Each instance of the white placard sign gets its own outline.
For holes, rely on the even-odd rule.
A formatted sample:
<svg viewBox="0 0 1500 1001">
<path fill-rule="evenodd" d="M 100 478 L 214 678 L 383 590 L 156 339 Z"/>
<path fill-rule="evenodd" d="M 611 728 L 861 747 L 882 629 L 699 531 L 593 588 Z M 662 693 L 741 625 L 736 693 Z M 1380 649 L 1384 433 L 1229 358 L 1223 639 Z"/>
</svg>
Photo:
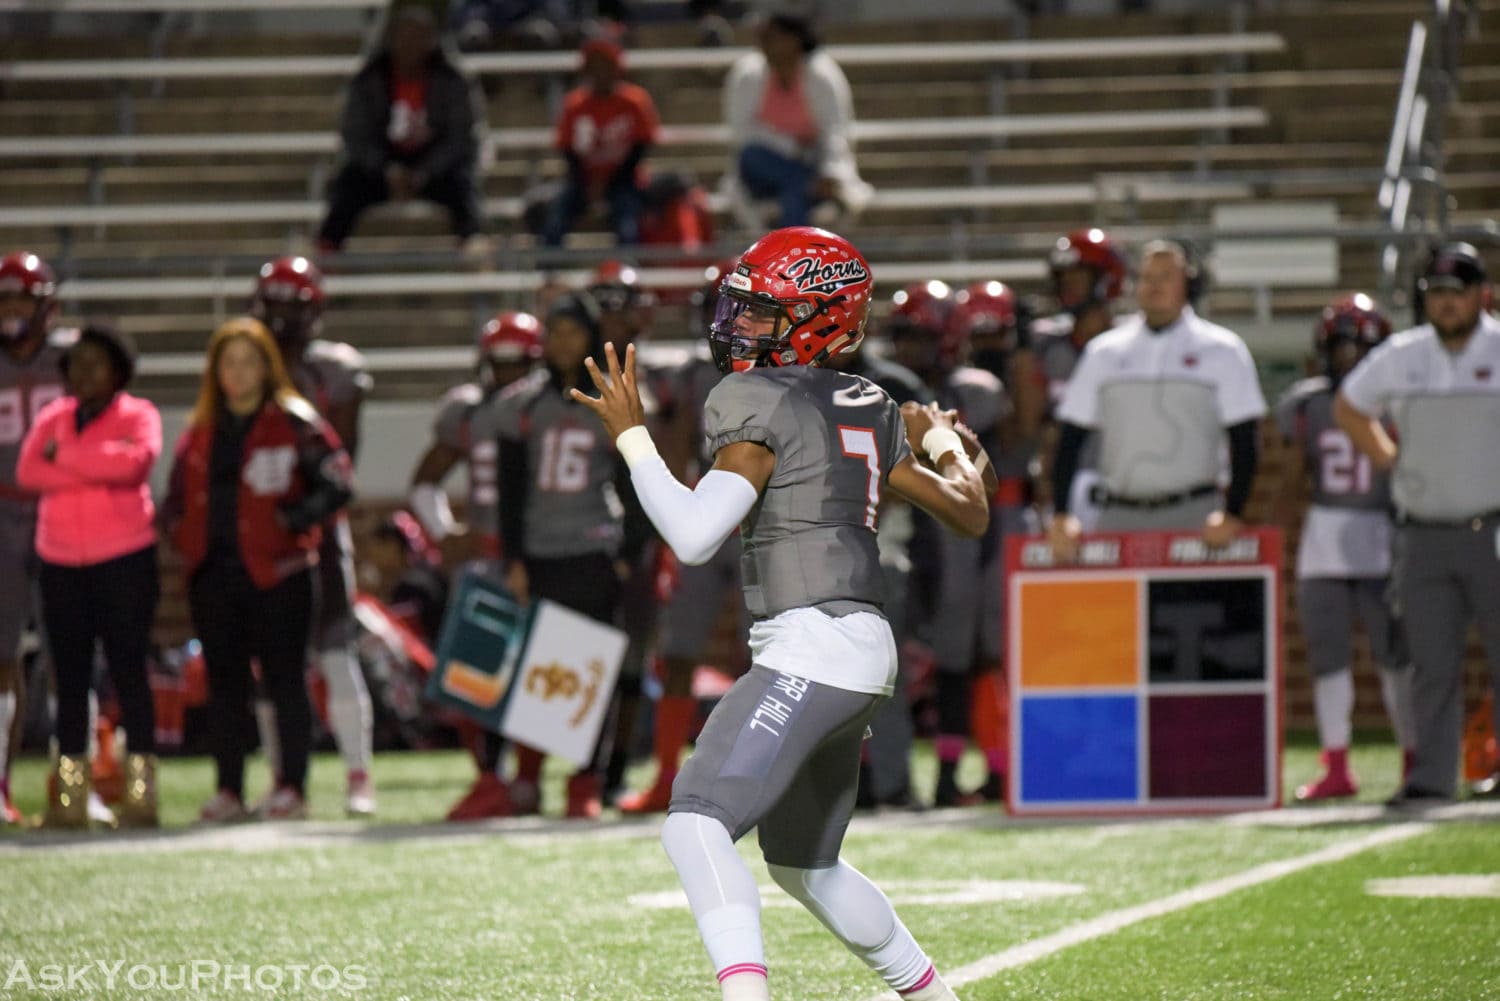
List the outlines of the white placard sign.
<svg viewBox="0 0 1500 1001">
<path fill-rule="evenodd" d="M 549 601 L 540 601 L 536 609 L 522 663 L 513 686 L 501 730 L 504 736 L 548 754 L 566 758 L 581 767 L 589 761 L 609 705 L 627 644 L 626 633 Z"/>
</svg>

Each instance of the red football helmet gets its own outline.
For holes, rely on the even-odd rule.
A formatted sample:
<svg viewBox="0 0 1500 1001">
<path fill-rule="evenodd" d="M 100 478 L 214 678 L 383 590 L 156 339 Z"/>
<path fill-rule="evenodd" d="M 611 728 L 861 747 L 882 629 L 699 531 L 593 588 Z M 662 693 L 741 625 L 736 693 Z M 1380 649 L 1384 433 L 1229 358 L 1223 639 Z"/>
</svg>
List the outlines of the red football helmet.
<svg viewBox="0 0 1500 1001">
<path fill-rule="evenodd" d="M 977 334 L 997 333 L 1013 337 L 1018 328 L 1017 296 L 1011 287 L 999 281 L 975 282 L 955 295 L 949 323 L 954 336 L 964 341 Z"/>
<path fill-rule="evenodd" d="M 1125 255 L 1103 230 L 1092 228 L 1072 231 L 1058 240 L 1047 256 L 1054 295 L 1065 310 L 1077 312 L 1094 305 L 1112 302 L 1122 295 L 1129 268 Z M 1062 287 L 1062 275 L 1073 268 L 1086 268 L 1094 274 L 1094 281 L 1089 293 L 1081 299 L 1065 293 Z"/>
<path fill-rule="evenodd" d="M 539 360 L 543 353 L 542 337 L 543 329 L 539 319 L 530 313 L 508 311 L 500 313 L 486 323 L 481 330 L 479 341 L 479 353 L 482 360 L 493 363 L 514 363 Z"/>
<path fill-rule="evenodd" d="M 893 339 L 908 338 L 923 338 L 936 344 L 936 355 L 924 355 L 930 360 L 935 360 L 944 367 L 951 367 L 956 361 L 964 341 L 952 325 L 954 298 L 951 288 L 942 281 L 931 280 L 909 285 L 897 291 L 892 298 L 886 329 Z M 908 361 L 916 362 L 908 356 Z"/>
<path fill-rule="evenodd" d="M 1369 295 L 1362 293 L 1353 293 L 1339 298 L 1324 309 L 1313 329 L 1315 350 L 1324 363 L 1326 373 L 1335 378 L 1348 371 L 1359 358 L 1392 334 L 1392 324 Z M 1334 357 L 1345 342 L 1354 346 L 1355 352 L 1340 359 Z"/>
<path fill-rule="evenodd" d="M 587 291 L 599 306 L 606 339 L 620 350 L 640 336 L 650 325 L 655 298 L 653 294 L 642 286 L 638 272 L 633 266 L 610 259 L 599 266 Z"/>
<path fill-rule="evenodd" d="M 266 325 L 278 342 L 306 341 L 314 337 L 321 317 L 325 297 L 322 272 L 305 257 L 289 256 L 269 261 L 261 267 L 251 305 L 251 313 Z"/>
<path fill-rule="evenodd" d="M 0 259 L 0 301 L 22 300 L 19 306 L 0 309 L 0 341 L 13 342 L 24 340 L 38 324 L 45 330 L 55 314 L 57 282 L 51 267 L 38 255 L 24 251 L 16 251 Z M 28 299 L 32 301 L 29 307 L 24 303 Z"/>
<path fill-rule="evenodd" d="M 716 363 L 722 372 L 743 371 L 759 365 L 820 365 L 831 356 L 857 347 L 864 338 L 873 284 L 869 266 L 861 254 L 844 238 L 815 227 L 788 227 L 771 232 L 746 250 L 721 283 L 708 338 Z"/>
</svg>

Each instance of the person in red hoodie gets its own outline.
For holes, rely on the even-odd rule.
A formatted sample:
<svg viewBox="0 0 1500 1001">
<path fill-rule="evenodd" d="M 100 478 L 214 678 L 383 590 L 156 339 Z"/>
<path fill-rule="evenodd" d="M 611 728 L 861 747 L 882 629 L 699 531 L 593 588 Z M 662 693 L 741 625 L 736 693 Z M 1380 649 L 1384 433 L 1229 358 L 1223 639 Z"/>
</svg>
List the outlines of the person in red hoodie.
<svg viewBox="0 0 1500 1001">
<path fill-rule="evenodd" d="M 135 353 L 128 339 L 108 325 L 87 325 L 61 361 L 69 394 L 44 406 L 23 442 L 17 465 L 18 484 L 40 496 L 35 544 L 41 563 L 42 617 L 56 677 L 58 759 L 43 825 L 85 828 L 89 823 L 89 698 L 92 687 L 96 640 L 101 643 L 122 713 L 129 744 L 124 795 L 118 820 L 125 826 L 156 826 L 154 710 L 146 669 L 150 632 L 159 595 L 154 504 L 146 481 L 162 447 L 160 417 L 153 403 L 124 392 L 134 372 Z"/>
<path fill-rule="evenodd" d="M 278 786 L 260 807 L 264 819 L 298 819 L 306 817 L 305 793 L 312 715 L 303 677 L 316 605 L 316 568 L 322 525 L 351 499 L 351 463 L 335 432 L 294 389 L 271 334 L 260 321 L 244 316 L 222 324 L 211 338 L 199 396 L 177 447 L 163 518 L 184 561 L 192 621 L 202 644 L 210 683 L 210 713 L 216 738 L 217 793 L 204 805 L 199 819 L 210 824 L 247 818 L 243 795 L 244 758 L 249 736 L 252 656 L 259 661 L 262 684 L 275 706 L 282 758 Z"/>
<path fill-rule="evenodd" d="M 639 85 L 620 79 L 624 70 L 623 47 L 609 38 L 594 38 L 581 47 L 581 69 L 584 82 L 566 96 L 556 129 L 556 148 L 563 154 L 568 168 L 563 187 L 549 211 L 542 237 L 545 246 L 559 247 L 577 219 L 595 203 L 607 202 L 612 230 L 621 246 L 640 243 L 642 162 L 651 145 L 658 141 L 659 117 L 651 95 Z"/>
</svg>

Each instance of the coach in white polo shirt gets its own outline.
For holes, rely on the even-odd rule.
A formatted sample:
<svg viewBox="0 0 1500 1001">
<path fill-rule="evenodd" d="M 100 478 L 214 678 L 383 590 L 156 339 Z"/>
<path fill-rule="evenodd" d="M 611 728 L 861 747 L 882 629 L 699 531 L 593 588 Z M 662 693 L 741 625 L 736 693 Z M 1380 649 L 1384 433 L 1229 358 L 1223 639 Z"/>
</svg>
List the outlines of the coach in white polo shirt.
<svg viewBox="0 0 1500 1001">
<path fill-rule="evenodd" d="M 1397 601 L 1414 666 L 1413 699 L 1417 744 L 1414 766 L 1391 805 L 1441 801 L 1454 797 L 1462 715 L 1462 664 L 1469 622 L 1476 621 L 1485 645 L 1492 685 L 1500 692 L 1500 323 L 1482 311 L 1485 265 L 1473 245 L 1459 243 L 1441 247 L 1419 281 L 1429 322 L 1397 334 L 1375 349 L 1343 381 L 1335 403 L 1335 420 L 1378 469 L 1393 471 L 1392 487 L 1398 522 L 1393 576 Z M 1379 420 L 1387 412 L 1394 422 L 1400 446 L 1386 433 Z M 1497 784 L 1493 775 L 1475 790 L 1492 794 Z"/>
<path fill-rule="evenodd" d="M 1198 317 L 1193 308 L 1202 279 L 1193 257 L 1176 242 L 1156 241 L 1143 247 L 1136 294 L 1142 312 L 1089 342 L 1058 409 L 1060 435 L 1053 470 L 1053 496 L 1058 506 L 1049 527 L 1049 539 L 1059 560 L 1075 558 L 1082 526 L 1067 508 L 1078 459 L 1090 434 L 1098 434 L 1102 509 L 1097 529 L 1102 532 L 1202 529 L 1206 543 L 1217 547 L 1229 543 L 1238 533 L 1258 461 L 1259 422 L 1267 410 L 1250 352 L 1237 334 Z M 1226 492 L 1217 487 L 1226 429 L 1230 447 L 1230 481 Z"/>
</svg>

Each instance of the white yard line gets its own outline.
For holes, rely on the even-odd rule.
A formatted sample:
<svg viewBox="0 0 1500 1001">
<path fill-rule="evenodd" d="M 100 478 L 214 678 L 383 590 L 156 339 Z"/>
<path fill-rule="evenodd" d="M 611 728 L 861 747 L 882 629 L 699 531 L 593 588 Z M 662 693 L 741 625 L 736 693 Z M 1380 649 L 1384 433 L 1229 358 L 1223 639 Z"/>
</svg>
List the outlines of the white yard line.
<svg viewBox="0 0 1500 1001">
<path fill-rule="evenodd" d="M 943 974 L 949 985 L 956 988 L 1047 957 L 1074 946 L 1109 935 L 1133 925 L 1197 905 L 1316 866 L 1341 861 L 1373 848 L 1410 839 L 1433 829 L 1430 823 L 1413 822 L 1400 824 L 1336 843 L 1305 855 L 1263 864 L 1231 876 L 1211 881 L 1165 897 L 1105 914 L 1044 937 L 1013 947 Z M 872 995 L 867 1001 L 885 1001 L 898 997 L 893 992 Z"/>
</svg>

